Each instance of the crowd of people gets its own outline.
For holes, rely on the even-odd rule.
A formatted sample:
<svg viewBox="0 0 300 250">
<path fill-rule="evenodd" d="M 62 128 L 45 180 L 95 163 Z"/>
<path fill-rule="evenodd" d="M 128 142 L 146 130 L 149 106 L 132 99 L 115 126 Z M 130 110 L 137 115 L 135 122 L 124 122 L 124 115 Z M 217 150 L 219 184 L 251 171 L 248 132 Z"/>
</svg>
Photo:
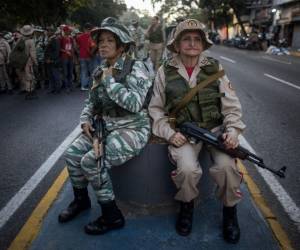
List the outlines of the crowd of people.
<svg viewBox="0 0 300 250">
<path fill-rule="evenodd" d="M 63 24 L 56 28 L 50 27 L 44 29 L 38 26 L 26 25 L 13 33 L 5 31 L 0 32 L 0 93 L 14 94 L 17 89 L 19 94 L 25 94 L 29 97 L 33 97 L 37 95 L 36 89 L 47 89 L 49 93 L 57 94 L 64 90 L 68 93 L 77 87 L 84 91 L 89 89 L 92 85 L 92 74 L 96 67 L 101 64 L 101 59 L 96 42 L 91 38 L 91 30 L 97 28 L 86 22 L 82 31 L 72 26 Z M 159 18 L 155 16 L 146 32 L 139 25 L 138 20 L 132 20 L 131 24 L 127 27 L 135 42 L 135 46 L 131 47 L 129 53 L 134 58 L 146 61 L 148 59 L 152 72 L 152 61 L 155 70 L 157 70 L 161 62 L 162 54 L 164 46 L 164 33 Z M 150 41 L 147 47 L 146 39 Z"/>
<path fill-rule="evenodd" d="M 97 48 L 90 36 L 90 32 L 93 27 L 87 23 L 84 28 L 84 32 L 67 25 L 62 25 L 57 28 L 50 27 L 46 29 L 29 25 L 25 25 L 20 29 L 14 33 L 8 32 L 0 32 L 0 80 L 1 86 L 0 93 L 14 94 L 14 89 L 18 89 L 20 94 L 26 94 L 26 96 L 35 96 L 37 88 L 48 89 L 49 93 L 57 94 L 64 88 L 68 93 L 75 87 L 80 86 L 82 90 L 88 90 L 91 85 L 91 76 L 92 72 L 101 61 L 101 59 L 97 52 Z"/>
</svg>

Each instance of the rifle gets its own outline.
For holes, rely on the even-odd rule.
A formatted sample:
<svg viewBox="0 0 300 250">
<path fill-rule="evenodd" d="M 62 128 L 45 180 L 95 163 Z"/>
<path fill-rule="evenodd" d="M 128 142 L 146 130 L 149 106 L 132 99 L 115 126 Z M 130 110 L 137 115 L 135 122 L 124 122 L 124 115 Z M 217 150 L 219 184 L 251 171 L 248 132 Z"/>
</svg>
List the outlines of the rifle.
<svg viewBox="0 0 300 250">
<path fill-rule="evenodd" d="M 217 137 L 216 135 L 209 131 L 205 129 L 199 127 L 195 124 L 190 122 L 186 122 L 179 126 L 179 131 L 189 139 L 191 143 L 197 143 L 201 141 L 212 146 L 229 155 L 234 158 L 238 158 L 242 160 L 246 160 L 245 159 L 254 163 L 258 166 L 267 170 L 275 174 L 281 178 L 285 178 L 286 165 L 278 170 L 275 170 L 266 166 L 263 161 L 263 159 L 257 156 L 246 149 L 244 147 L 240 146 L 234 149 L 227 149 L 223 143 L 223 139 L 221 136 Z"/>
<path fill-rule="evenodd" d="M 99 185 L 101 185 L 102 181 L 101 174 L 102 170 L 105 166 L 105 122 L 103 118 L 101 116 L 97 115 L 94 119 L 93 125 L 94 125 L 95 130 L 93 134 L 93 144 L 95 152 L 96 155 L 96 147 L 98 150 L 98 146 L 99 144 L 99 149 L 98 156 L 96 157 L 98 172 L 99 170 Z"/>
</svg>

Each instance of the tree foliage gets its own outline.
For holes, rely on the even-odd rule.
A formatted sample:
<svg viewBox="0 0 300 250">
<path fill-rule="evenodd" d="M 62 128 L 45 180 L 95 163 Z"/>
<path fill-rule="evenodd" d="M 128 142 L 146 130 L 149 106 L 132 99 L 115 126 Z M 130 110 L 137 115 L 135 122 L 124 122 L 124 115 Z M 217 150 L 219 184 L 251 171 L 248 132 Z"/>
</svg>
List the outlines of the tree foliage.
<svg viewBox="0 0 300 250">
<path fill-rule="evenodd" d="M 237 18 L 238 22 L 241 27 L 243 32 L 245 31 L 243 24 L 241 20 L 241 16 L 247 12 L 245 1 L 237 0 L 173 0 L 152 0 L 152 4 L 159 3 L 163 3 L 162 8 L 161 6 L 160 14 L 168 17 L 172 15 L 189 17 L 192 16 L 200 18 L 202 22 L 210 23 L 214 24 L 212 26 L 216 28 L 226 25 L 226 26 L 232 23 L 233 15 L 234 13 Z"/>
<path fill-rule="evenodd" d="M 98 24 L 104 18 L 108 16 L 116 16 L 120 15 L 122 11 L 126 10 L 126 6 L 123 0 L 8 0 L 10 1 L 0 0 L 0 29 L 10 29 L 15 28 L 16 25 L 33 24 L 43 26 L 53 25 L 55 26 L 68 20 L 70 20 L 82 24 L 86 22 L 90 22 L 94 24 Z"/>
<path fill-rule="evenodd" d="M 70 20 L 81 25 L 82 25 L 87 22 L 89 22 L 94 25 L 100 26 L 102 20 L 107 17 L 109 16 L 114 17 L 119 17 L 125 11 L 127 10 L 126 5 L 123 1 L 101 0 L 90 0 L 90 3 L 87 5 L 79 8 L 70 15 Z"/>
<path fill-rule="evenodd" d="M 44 26 L 52 24 L 56 24 L 63 21 L 67 17 L 69 12 L 86 4 L 88 0 L 29 0 L 10 0 L 8 1 L 3 1 L 0 8 L 0 25 L 4 28 L 3 26 L 9 26 L 6 28 L 11 28 L 17 24 L 21 25 L 26 24 L 35 23 L 33 24 Z"/>
</svg>

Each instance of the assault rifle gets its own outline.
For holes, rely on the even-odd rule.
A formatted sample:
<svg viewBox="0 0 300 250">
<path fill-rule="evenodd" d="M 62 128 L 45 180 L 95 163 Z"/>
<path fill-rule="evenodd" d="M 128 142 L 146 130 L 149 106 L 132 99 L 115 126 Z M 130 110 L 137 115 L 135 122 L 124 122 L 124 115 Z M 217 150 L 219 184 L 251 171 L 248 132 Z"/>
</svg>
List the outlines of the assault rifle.
<svg viewBox="0 0 300 250">
<path fill-rule="evenodd" d="M 184 122 L 179 128 L 181 133 L 187 137 L 191 142 L 197 143 L 201 141 L 218 149 L 223 152 L 224 152 L 234 158 L 238 158 L 242 160 L 248 160 L 254 163 L 258 166 L 267 170 L 275 174 L 281 178 L 285 178 L 286 167 L 284 166 L 278 170 L 275 170 L 266 166 L 263 161 L 263 159 L 257 156 L 241 146 L 234 149 L 227 149 L 223 143 L 223 139 L 221 136 L 217 137 L 216 135 L 209 131 L 205 129 L 199 127 L 195 124 L 190 122 Z"/>
<path fill-rule="evenodd" d="M 101 178 L 101 174 L 102 170 L 105 166 L 104 167 L 105 161 L 105 123 L 104 119 L 100 116 L 97 115 L 94 119 L 93 122 L 93 126 L 95 130 L 93 134 L 93 145 L 95 151 L 96 156 L 97 166 L 99 173 L 99 180 L 100 186 L 102 182 Z M 96 153 L 97 150 L 95 150 L 96 149 L 98 149 L 98 144 L 99 146 L 99 152 Z"/>
</svg>

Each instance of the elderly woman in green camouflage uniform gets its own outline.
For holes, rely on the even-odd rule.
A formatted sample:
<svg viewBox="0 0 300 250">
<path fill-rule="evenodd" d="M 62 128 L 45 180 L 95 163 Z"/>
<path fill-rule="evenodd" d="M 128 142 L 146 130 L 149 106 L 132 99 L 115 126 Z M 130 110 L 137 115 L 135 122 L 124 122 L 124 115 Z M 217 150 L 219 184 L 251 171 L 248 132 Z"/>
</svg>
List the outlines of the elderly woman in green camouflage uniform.
<svg viewBox="0 0 300 250">
<path fill-rule="evenodd" d="M 152 98 L 149 107 L 149 113 L 153 121 L 152 129 L 154 134 L 165 139 L 170 143 L 169 148 L 170 156 L 176 164 L 177 169 L 171 173 L 171 177 L 178 189 L 175 199 L 180 201 L 180 211 L 177 218 L 176 227 L 178 234 L 185 236 L 191 233 L 194 202 L 199 193 L 197 185 L 202 174 L 202 170 L 198 158 L 199 153 L 203 147 L 203 143 L 191 144 L 176 128 L 184 122 L 196 122 L 199 126 L 222 134 L 226 148 L 234 148 L 238 146 L 238 135 L 244 130 L 245 126 L 241 119 L 242 114 L 239 100 L 226 75 L 215 80 L 205 87 L 187 103 L 178 113 L 172 114 L 177 108 L 191 88 L 211 77 L 222 72 L 222 67 L 216 59 L 201 54 L 212 45 L 203 31 L 203 26 L 198 20 L 188 19 L 177 25 L 173 39 L 168 42 L 168 49 L 174 53 L 174 57 L 159 68 L 155 81 Z M 238 242 L 240 234 L 236 211 L 236 205 L 241 199 L 241 193 L 239 188 L 242 178 L 238 171 L 235 160 L 229 156 L 213 148 L 209 148 L 213 161 L 213 165 L 210 169 L 210 174 L 218 186 L 217 194 L 223 203 L 223 235 L 225 240 L 232 243 Z"/>
<path fill-rule="evenodd" d="M 80 120 L 83 131 L 82 135 L 72 143 L 66 153 L 66 160 L 75 198 L 71 204 L 59 216 L 59 222 L 66 222 L 72 219 L 78 214 L 91 206 L 87 188 L 88 182 L 92 186 L 102 210 L 102 216 L 85 226 L 85 232 L 89 234 L 102 234 L 112 229 L 124 227 L 124 218 L 116 203 L 108 168 L 121 165 L 139 154 L 148 141 L 150 134 L 150 121 L 146 111 L 143 106 L 148 90 L 151 85 L 147 70 L 141 61 L 133 61 L 127 57 L 126 52 L 133 41 L 129 34 L 128 30 L 115 19 L 107 18 L 102 23 L 101 27 L 92 31 L 92 37 L 97 41 L 101 57 L 105 59 L 101 65 L 94 71 L 94 82 L 87 101 L 81 115 Z M 101 115 L 105 121 L 106 126 L 104 166 L 99 169 L 97 165 L 98 150 L 97 145 L 93 147 L 92 136 L 94 129 L 92 125 L 92 120 L 95 115 Z"/>
</svg>

